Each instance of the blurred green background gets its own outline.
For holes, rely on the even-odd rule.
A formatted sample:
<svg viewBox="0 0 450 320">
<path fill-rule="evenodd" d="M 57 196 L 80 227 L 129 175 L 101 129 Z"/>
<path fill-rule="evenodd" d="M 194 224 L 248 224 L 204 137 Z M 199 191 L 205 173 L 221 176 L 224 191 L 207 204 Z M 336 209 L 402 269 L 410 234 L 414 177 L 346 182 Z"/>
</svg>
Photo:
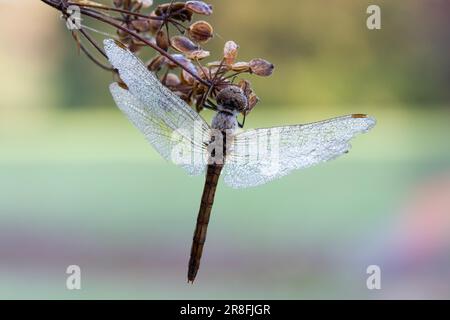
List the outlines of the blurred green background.
<svg viewBox="0 0 450 320">
<path fill-rule="evenodd" d="M 208 18 L 218 34 L 207 47 L 214 52 L 221 52 L 224 41 L 231 39 L 240 44 L 240 60 L 263 57 L 277 65 L 273 77 L 251 80 L 262 101 L 247 120 L 248 128 L 310 122 L 350 113 L 369 113 L 379 120 L 373 131 L 354 140 L 352 151 L 346 156 L 253 189 L 235 190 L 219 185 L 201 268 L 194 286 L 186 284 L 187 263 L 204 177 L 188 177 L 182 170 L 162 160 L 115 106 L 106 88 L 113 78 L 79 54 L 58 13 L 37 0 L 0 1 L 0 113 L 0 298 L 126 298 L 175 299 L 186 298 L 221 299 L 386 298 L 450 298 L 450 60 L 450 2 L 442 0 L 378 1 L 345 0 L 341 1 L 213 1 L 214 15 Z M 66 290 L 66 267 L 75 263 L 82 269 L 82 291 Z M 371 31 L 366 28 L 367 5 L 379 4 L 382 11 L 382 30 Z M 382 272 L 382 290 L 366 289 L 366 267 L 379 264 Z"/>
</svg>

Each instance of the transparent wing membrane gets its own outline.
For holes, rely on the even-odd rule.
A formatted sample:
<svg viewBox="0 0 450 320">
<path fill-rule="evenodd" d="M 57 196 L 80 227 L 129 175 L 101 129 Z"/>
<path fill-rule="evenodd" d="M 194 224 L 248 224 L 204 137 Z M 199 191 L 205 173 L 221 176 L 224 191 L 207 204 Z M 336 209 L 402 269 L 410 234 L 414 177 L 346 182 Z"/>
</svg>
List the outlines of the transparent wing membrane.
<svg viewBox="0 0 450 320">
<path fill-rule="evenodd" d="M 109 39 L 104 42 L 106 52 L 111 63 L 119 72 L 121 78 L 129 89 L 122 88 L 116 82 L 110 86 L 110 90 L 117 105 L 137 128 L 145 135 L 147 139 L 164 158 L 174 162 L 182 167 L 191 175 L 204 173 L 207 162 L 207 143 L 209 135 L 209 126 L 193 109 L 168 89 L 162 85 L 158 79 L 145 67 L 141 61 L 128 50 L 117 44 L 114 40 Z"/>
<path fill-rule="evenodd" d="M 349 142 L 355 135 L 366 132 L 376 124 L 375 119 L 364 115 L 350 115 L 309 124 L 249 130 L 236 135 L 233 141 L 230 153 L 225 163 L 224 173 L 225 183 L 234 188 L 245 188 L 260 185 L 284 176 L 296 169 L 300 169 L 331 160 L 347 152 L 351 147 Z"/>
</svg>

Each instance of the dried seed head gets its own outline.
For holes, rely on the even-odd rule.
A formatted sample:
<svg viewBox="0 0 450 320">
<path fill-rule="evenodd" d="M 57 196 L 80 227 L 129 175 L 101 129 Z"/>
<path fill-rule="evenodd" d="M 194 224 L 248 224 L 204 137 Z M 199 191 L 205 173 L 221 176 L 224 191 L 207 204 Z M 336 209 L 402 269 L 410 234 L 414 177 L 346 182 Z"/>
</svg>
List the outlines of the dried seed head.
<svg viewBox="0 0 450 320">
<path fill-rule="evenodd" d="M 224 50 L 224 54 L 225 62 L 229 65 L 233 64 L 236 59 L 238 54 L 238 50 L 239 46 L 233 41 L 228 41 L 225 43 Z"/>
<path fill-rule="evenodd" d="M 220 107 L 221 107 L 228 111 L 233 111 L 242 112 L 246 109 L 247 105 L 247 99 L 243 91 L 240 87 L 234 85 L 230 85 L 221 90 L 217 95 L 216 100 Z"/>
<path fill-rule="evenodd" d="M 175 36 L 171 38 L 171 46 L 176 50 L 182 53 L 187 53 L 199 50 L 199 47 L 189 39 L 187 37 L 181 36 Z"/>
<path fill-rule="evenodd" d="M 213 29 L 211 25 L 208 22 L 204 21 L 197 21 L 189 27 L 188 32 L 189 37 L 193 40 L 199 43 L 205 43 L 210 40 L 213 36 Z"/>
<path fill-rule="evenodd" d="M 191 11 L 198 14 L 207 15 L 211 15 L 212 13 L 212 5 L 206 3 L 202 1 L 187 1 L 186 4 L 186 8 Z"/>
<path fill-rule="evenodd" d="M 274 68 L 273 64 L 263 59 L 254 59 L 250 61 L 249 65 L 250 65 L 251 72 L 259 76 L 270 76 L 273 72 Z"/>
</svg>

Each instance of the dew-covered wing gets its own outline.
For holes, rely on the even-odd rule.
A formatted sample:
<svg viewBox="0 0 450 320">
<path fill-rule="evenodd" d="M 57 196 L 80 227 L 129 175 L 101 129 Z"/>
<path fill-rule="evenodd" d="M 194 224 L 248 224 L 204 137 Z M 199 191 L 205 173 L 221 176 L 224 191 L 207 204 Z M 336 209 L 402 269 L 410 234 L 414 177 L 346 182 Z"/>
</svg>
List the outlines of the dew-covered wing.
<svg viewBox="0 0 450 320">
<path fill-rule="evenodd" d="M 347 152 L 351 146 L 349 142 L 356 134 L 364 133 L 371 129 L 376 123 L 374 118 L 363 115 L 355 114 L 308 124 L 258 129 L 245 131 L 236 135 L 225 163 L 224 172 L 225 183 L 234 188 L 245 188 L 260 185 L 284 176 L 294 170 L 308 167 L 323 162 L 331 160 Z"/>
<path fill-rule="evenodd" d="M 108 38 L 104 43 L 105 50 L 110 62 L 118 71 L 121 78 L 125 83 L 127 87 L 114 83 L 110 86 L 110 90 L 117 105 L 137 128 L 145 135 L 147 139 L 165 159 L 172 161 L 186 169 L 189 174 L 196 175 L 204 172 L 207 162 L 207 149 L 206 144 L 209 138 L 209 126 L 198 113 L 172 92 L 161 84 L 159 80 L 151 73 L 137 57 L 119 43 Z"/>
</svg>

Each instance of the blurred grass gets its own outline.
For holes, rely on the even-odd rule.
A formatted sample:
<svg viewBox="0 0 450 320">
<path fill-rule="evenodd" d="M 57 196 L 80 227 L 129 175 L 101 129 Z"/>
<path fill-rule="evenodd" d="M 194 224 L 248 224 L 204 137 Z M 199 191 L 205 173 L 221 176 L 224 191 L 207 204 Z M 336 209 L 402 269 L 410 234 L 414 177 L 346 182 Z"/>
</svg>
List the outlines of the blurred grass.
<svg viewBox="0 0 450 320">
<path fill-rule="evenodd" d="M 356 138 L 351 153 L 335 161 L 296 173 L 255 189 L 233 190 L 221 184 L 217 195 L 204 256 L 198 279 L 194 287 L 185 284 L 186 265 L 204 177 L 190 178 L 180 169 L 162 160 L 113 105 L 107 86 L 112 76 L 97 69 L 84 57 L 80 57 L 58 14 L 35 0 L 0 2 L 0 28 L 10 31 L 1 33 L 0 70 L 0 298 L 368 298 L 387 297 L 450 297 L 446 237 L 429 240 L 444 249 L 429 252 L 426 261 L 398 266 L 398 259 L 408 246 L 390 250 L 400 227 L 411 219 L 427 221 L 434 216 L 437 224 L 449 223 L 430 207 L 413 212 L 416 190 L 450 173 L 449 124 L 449 35 L 448 2 L 437 0 L 412 0 L 407 3 L 377 0 L 382 10 L 382 31 L 368 31 L 365 25 L 366 9 L 373 1 L 345 0 L 334 3 L 325 0 L 268 2 L 249 0 L 211 1 L 216 14 L 208 18 L 218 35 L 206 47 L 220 55 L 224 41 L 232 39 L 241 45 L 238 59 L 267 58 L 277 66 L 272 78 L 250 78 L 262 102 L 247 121 L 248 128 L 311 122 L 350 113 L 369 113 L 377 118 L 378 124 L 369 134 Z M 369 292 L 365 287 L 365 265 L 386 262 L 383 270 L 389 280 L 384 282 L 382 292 Z M 65 269 L 70 263 L 82 266 L 82 292 L 72 292 L 65 289 Z M 427 195 L 438 209 L 445 210 L 445 202 L 437 203 L 444 187 L 440 184 Z M 427 226 L 404 236 L 410 241 L 421 232 L 435 234 L 435 230 Z M 422 249 L 411 242 L 408 252 L 413 256 Z M 21 23 L 24 15 L 35 24 Z"/>
<path fill-rule="evenodd" d="M 181 170 L 163 160 L 117 110 L 53 112 L 30 125 L 23 123 L 4 127 L 0 141 L 0 204 L 2 265 L 0 297 L 163 298 L 278 298 L 341 297 L 340 288 L 348 283 L 341 283 L 339 275 L 330 274 L 328 280 L 322 279 L 338 263 L 333 256 L 359 250 L 358 242 L 369 241 L 379 225 L 392 220 L 411 190 L 423 177 L 450 170 L 450 149 L 445 147 L 450 128 L 447 124 L 448 108 L 430 115 L 423 111 L 408 111 L 367 108 L 378 120 L 377 127 L 371 132 L 356 139 L 349 154 L 335 161 L 295 173 L 278 181 L 254 189 L 234 190 L 220 184 L 208 236 L 205 256 L 197 283 L 192 289 L 184 285 L 185 266 L 203 185 L 203 177 L 189 177 Z M 248 123 L 250 127 L 312 121 L 338 115 L 326 112 L 304 112 L 294 108 L 272 107 L 270 112 L 255 112 Z M 67 292 L 64 287 L 65 267 L 73 263 L 82 265 L 82 270 L 89 270 L 83 279 L 87 286 L 79 293 Z M 348 107 L 348 113 L 358 111 Z M 348 296 L 357 294 L 350 290 Z"/>
</svg>

